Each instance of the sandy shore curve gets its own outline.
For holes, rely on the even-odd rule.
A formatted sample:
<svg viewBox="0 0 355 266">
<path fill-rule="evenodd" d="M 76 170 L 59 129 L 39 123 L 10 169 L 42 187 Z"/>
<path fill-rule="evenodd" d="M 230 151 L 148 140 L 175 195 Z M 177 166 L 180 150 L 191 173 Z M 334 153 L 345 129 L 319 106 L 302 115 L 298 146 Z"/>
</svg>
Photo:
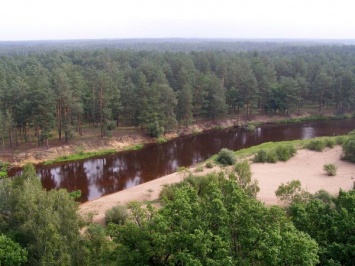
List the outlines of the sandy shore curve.
<svg viewBox="0 0 355 266">
<path fill-rule="evenodd" d="M 338 193 L 340 188 L 346 191 L 354 188 L 355 176 L 355 164 L 340 160 L 342 149 L 339 145 L 331 149 L 327 149 L 322 152 L 318 152 L 307 150 L 298 150 L 297 154 L 287 162 L 279 162 L 274 164 L 264 163 L 266 164 L 255 163 L 251 164 L 251 169 L 253 174 L 253 178 L 258 180 L 260 189 L 257 198 L 261 201 L 268 205 L 278 204 L 279 203 L 275 195 L 275 192 L 281 183 L 285 183 L 296 179 L 301 181 L 303 188 L 312 193 L 317 191 L 323 189 L 334 195 Z M 105 196 L 98 199 L 81 204 L 79 208 L 79 214 L 84 215 L 90 213 L 94 214 L 93 220 L 97 222 L 102 221 L 107 210 L 118 204 L 125 204 L 132 201 L 152 201 L 158 199 L 159 194 L 161 189 L 164 184 L 169 184 L 181 181 L 183 177 L 181 173 L 174 173 L 139 185 L 128 189 Z M 336 176 L 327 176 L 323 170 L 323 165 L 331 163 L 338 167 Z M 213 171 L 217 172 L 221 170 L 216 166 L 211 169 L 204 168 L 204 172 L 195 173 L 193 168 L 190 169 L 192 173 L 201 175 Z"/>
</svg>

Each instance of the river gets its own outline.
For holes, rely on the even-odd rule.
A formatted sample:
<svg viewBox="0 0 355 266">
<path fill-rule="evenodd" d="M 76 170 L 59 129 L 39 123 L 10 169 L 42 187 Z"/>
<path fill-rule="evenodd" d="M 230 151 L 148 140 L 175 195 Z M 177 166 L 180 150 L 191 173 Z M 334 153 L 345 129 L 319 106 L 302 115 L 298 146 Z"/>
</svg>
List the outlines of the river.
<svg viewBox="0 0 355 266">
<path fill-rule="evenodd" d="M 36 167 L 37 172 L 40 177 L 44 188 L 49 190 L 55 188 L 65 188 L 69 191 L 81 190 L 80 202 L 86 202 L 163 176 L 175 172 L 178 167 L 190 166 L 207 159 L 218 152 L 222 148 L 237 150 L 266 142 L 313 138 L 319 136 L 329 136 L 346 134 L 355 128 L 355 119 L 345 119 L 343 120 L 332 120 L 316 121 L 293 124 L 275 124 L 259 126 L 254 132 L 248 132 L 239 128 L 235 128 L 219 130 L 212 130 L 196 135 L 181 137 L 162 144 L 150 144 L 137 151 L 127 151 L 109 155 L 72 162 L 67 162 L 44 166 L 40 165 Z"/>
</svg>

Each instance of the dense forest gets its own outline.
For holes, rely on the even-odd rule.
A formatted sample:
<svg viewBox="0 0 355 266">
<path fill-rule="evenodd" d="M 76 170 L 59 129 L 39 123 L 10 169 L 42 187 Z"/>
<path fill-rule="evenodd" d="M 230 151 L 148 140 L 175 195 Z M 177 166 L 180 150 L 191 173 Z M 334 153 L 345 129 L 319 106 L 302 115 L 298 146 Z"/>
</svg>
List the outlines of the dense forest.
<svg viewBox="0 0 355 266">
<path fill-rule="evenodd" d="M 54 131 L 57 138 L 67 141 L 75 134 L 81 134 L 84 123 L 101 129 L 101 136 L 109 136 L 118 125 L 134 125 L 155 137 L 200 119 L 214 119 L 236 114 L 251 115 L 257 113 L 299 113 L 307 102 L 318 104 L 319 113 L 329 108 L 335 114 L 353 111 L 355 106 L 355 45 L 265 43 L 235 43 L 231 42 L 203 44 L 192 40 L 187 46 L 166 42 L 161 44 L 136 42 L 132 49 L 112 44 L 83 43 L 80 47 L 69 43 L 31 43 L 0 44 L 0 138 L 3 146 L 15 147 L 34 138 L 42 145 Z M 0 265 L 355 265 L 355 189 L 348 192 L 341 191 L 335 198 L 324 191 L 284 195 L 290 199 L 284 207 L 266 206 L 255 198 L 260 188 L 252 178 L 249 163 L 239 161 L 228 171 L 200 177 L 189 174 L 183 182 L 164 187 L 155 208 L 150 204 L 131 203 L 126 206 L 117 206 L 107 212 L 104 225 L 92 223 L 92 217 L 78 217 L 77 192 L 69 193 L 64 189 L 45 191 L 32 165 L 26 165 L 18 178 L 0 178 Z M 354 162 L 355 138 L 353 133 L 343 147 L 352 151 L 350 158 Z"/>
<path fill-rule="evenodd" d="M 235 44 L 241 51 L 217 50 L 192 51 L 188 52 L 135 50 L 107 48 L 97 49 L 84 47 L 59 50 L 25 48 L 4 52 L 0 59 L 0 138 L 3 146 L 8 145 L 12 147 L 30 140 L 35 136 L 40 144 L 44 142 L 55 128 L 58 139 L 68 140 L 75 132 L 81 135 L 81 126 L 83 122 L 100 127 L 102 136 L 108 135 L 117 125 L 124 124 L 140 127 L 151 135 L 156 136 L 174 129 L 177 125 L 185 126 L 200 118 L 211 119 L 241 112 L 248 115 L 258 112 L 269 113 L 298 113 L 306 100 L 318 103 L 320 112 L 323 108 L 331 108 L 337 113 L 345 112 L 354 108 L 355 92 L 355 45 L 294 45 L 259 43 L 250 43 L 250 50 L 243 51 L 242 46 Z M 232 43 L 227 43 L 230 48 Z"/>
</svg>

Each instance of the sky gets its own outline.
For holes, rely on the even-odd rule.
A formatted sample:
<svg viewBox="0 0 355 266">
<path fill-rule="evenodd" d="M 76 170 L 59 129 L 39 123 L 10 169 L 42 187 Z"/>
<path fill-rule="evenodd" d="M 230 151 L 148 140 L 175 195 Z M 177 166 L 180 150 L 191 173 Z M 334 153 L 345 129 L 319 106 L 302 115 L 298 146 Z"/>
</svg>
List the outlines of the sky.
<svg viewBox="0 0 355 266">
<path fill-rule="evenodd" d="M 248 39 L 278 38 L 285 39 L 355 39 L 355 0 L 203 0 L 0 0 L 0 41 L 82 39 L 170 38 L 225 38 Z"/>
</svg>

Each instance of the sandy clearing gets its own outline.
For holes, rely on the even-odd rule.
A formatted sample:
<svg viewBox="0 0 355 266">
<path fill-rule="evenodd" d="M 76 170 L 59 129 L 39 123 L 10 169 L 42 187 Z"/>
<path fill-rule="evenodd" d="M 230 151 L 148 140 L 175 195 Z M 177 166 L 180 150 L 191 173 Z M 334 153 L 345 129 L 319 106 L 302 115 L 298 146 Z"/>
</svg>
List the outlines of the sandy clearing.
<svg viewBox="0 0 355 266">
<path fill-rule="evenodd" d="M 279 203 L 275 195 L 276 190 L 280 184 L 297 179 L 301 181 L 303 187 L 312 193 L 324 189 L 333 194 L 337 194 L 340 188 L 346 190 L 353 188 L 355 175 L 355 164 L 339 160 L 343 149 L 339 146 L 332 149 L 328 149 L 322 152 L 317 152 L 306 150 L 299 150 L 296 155 L 287 162 L 279 162 L 275 164 L 251 164 L 252 176 L 259 181 L 260 191 L 257 198 L 266 204 L 270 205 Z M 118 204 L 125 204 L 131 201 L 147 201 L 156 200 L 163 185 L 181 181 L 183 177 L 181 173 L 174 173 L 142 184 L 80 205 L 79 214 L 94 213 L 94 221 L 99 222 L 103 220 L 105 211 Z M 334 177 L 327 176 L 322 169 L 324 164 L 332 163 L 338 165 L 337 175 Z M 205 174 L 212 171 L 221 171 L 216 167 L 212 169 L 205 169 L 203 173 L 197 174 Z M 194 167 L 190 169 L 194 174 Z"/>
</svg>

